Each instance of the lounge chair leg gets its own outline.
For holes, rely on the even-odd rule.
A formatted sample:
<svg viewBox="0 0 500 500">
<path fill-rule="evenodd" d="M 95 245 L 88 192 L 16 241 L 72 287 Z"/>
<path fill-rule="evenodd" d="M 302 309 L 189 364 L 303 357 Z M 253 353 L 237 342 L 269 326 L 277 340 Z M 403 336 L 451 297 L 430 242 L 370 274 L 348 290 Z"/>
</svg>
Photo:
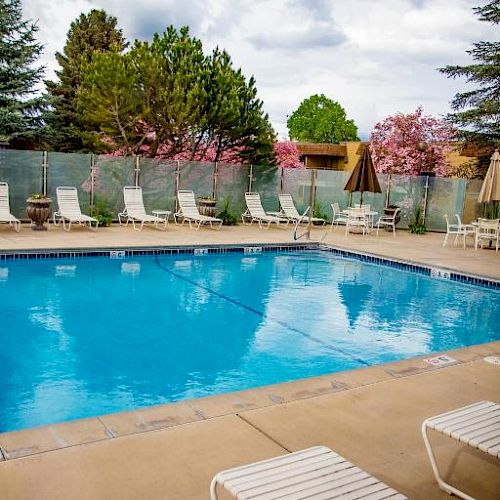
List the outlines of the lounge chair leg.
<svg viewBox="0 0 500 500">
<path fill-rule="evenodd" d="M 435 457 L 433 452 L 431 446 L 427 433 L 428 429 L 427 425 L 427 420 L 425 420 L 422 425 L 422 434 L 424 442 L 434 475 L 439 487 L 446 492 L 451 495 L 453 494 L 466 500 L 474 500 L 474 498 L 461 491 L 447 483 L 440 477 L 439 471 Z"/>
<path fill-rule="evenodd" d="M 212 480 L 210 486 L 210 494 L 211 500 L 218 500 L 217 491 L 216 493 L 217 483 L 217 476 L 215 476 Z"/>
</svg>

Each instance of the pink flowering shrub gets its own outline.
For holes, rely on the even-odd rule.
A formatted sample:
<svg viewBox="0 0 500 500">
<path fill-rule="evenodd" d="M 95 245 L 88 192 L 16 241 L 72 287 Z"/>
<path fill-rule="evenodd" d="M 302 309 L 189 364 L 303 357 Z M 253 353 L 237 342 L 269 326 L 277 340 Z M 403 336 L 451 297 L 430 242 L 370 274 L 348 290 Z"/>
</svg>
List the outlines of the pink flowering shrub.
<svg viewBox="0 0 500 500">
<path fill-rule="evenodd" d="M 295 143 L 291 141 L 283 141 L 274 143 L 274 152 L 278 166 L 285 168 L 302 168 L 305 166 L 300 160 L 300 153 Z"/>
<path fill-rule="evenodd" d="M 159 145 L 154 156 L 157 159 L 163 159 L 185 161 L 214 162 L 217 155 L 217 149 L 214 144 L 201 144 L 194 154 L 192 152 L 188 144 L 179 147 L 179 151 L 172 154 L 172 147 L 165 145 Z M 221 163 L 235 164 L 239 165 L 242 163 L 240 155 L 241 148 L 227 149 L 220 153 L 218 161 Z M 144 157 L 151 157 L 151 145 L 145 144 L 139 148 L 138 154 Z M 127 153 L 125 149 L 117 149 L 104 156 L 115 157 L 119 157 L 126 156 Z"/>
<path fill-rule="evenodd" d="M 399 113 L 376 124 L 370 138 L 370 150 L 375 168 L 377 172 L 384 173 L 417 176 L 423 171 L 430 171 L 439 176 L 446 176 L 449 165 L 447 155 L 452 149 L 451 142 L 454 136 L 454 130 L 446 122 L 423 114 L 423 108 L 419 106 L 414 113 L 406 114 Z"/>
</svg>

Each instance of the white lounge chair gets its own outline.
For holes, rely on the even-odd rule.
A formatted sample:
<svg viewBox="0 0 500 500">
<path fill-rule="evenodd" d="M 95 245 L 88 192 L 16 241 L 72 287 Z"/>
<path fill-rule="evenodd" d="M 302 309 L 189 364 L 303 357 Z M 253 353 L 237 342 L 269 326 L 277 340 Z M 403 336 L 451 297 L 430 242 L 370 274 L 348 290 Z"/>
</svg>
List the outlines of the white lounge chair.
<svg viewBox="0 0 500 500">
<path fill-rule="evenodd" d="M 157 213 L 161 213 L 162 217 L 155 215 L 150 215 L 146 213 L 143 200 L 142 188 L 139 186 L 125 186 L 123 189 L 125 207 L 124 211 L 118 214 L 119 223 L 121 224 L 125 223 L 125 226 L 130 221 L 132 222 L 134 230 L 141 231 L 145 223 L 153 223 L 157 229 L 158 225 L 162 225 L 164 230 L 167 228 L 170 211 L 156 211 Z M 136 228 L 136 223 L 140 223 L 140 227 Z"/>
<path fill-rule="evenodd" d="M 250 225 L 255 221 L 259 223 L 259 227 L 263 227 L 263 223 L 266 223 L 266 230 L 272 222 L 278 225 L 281 223 L 288 225 L 290 219 L 278 216 L 277 215 L 267 214 L 263 208 L 261 201 L 260 194 L 247 192 L 245 195 L 245 199 L 247 207 L 246 212 L 242 214 L 242 222 L 245 224 L 246 219 L 250 221 Z"/>
<path fill-rule="evenodd" d="M 217 484 L 223 487 L 235 498 L 256 500 L 269 498 L 278 499 L 339 499 L 343 498 L 356 499 L 379 499 L 406 500 L 405 496 L 351 463 L 327 447 L 317 446 L 285 455 L 219 472 L 212 480 L 210 488 L 211 500 L 217 500 Z"/>
<path fill-rule="evenodd" d="M 61 186 L 56 188 L 56 193 L 58 205 L 58 211 L 53 213 L 53 220 L 56 225 L 62 219 L 63 229 L 70 232 L 72 223 L 88 224 L 89 229 L 96 231 L 99 224 L 98 220 L 82 213 L 79 205 L 77 189 L 74 187 Z M 93 222 L 95 225 L 91 226 Z"/>
<path fill-rule="evenodd" d="M 500 459 L 500 405 L 490 401 L 481 401 L 464 407 L 426 419 L 422 425 L 422 435 L 436 480 L 440 488 L 449 494 L 453 494 L 465 499 L 474 500 L 471 496 L 445 482 L 440 476 L 436 461 L 428 435 L 429 429 L 439 432 L 471 447 L 485 452 L 496 459 Z"/>
<path fill-rule="evenodd" d="M 307 206 L 307 208 L 302 215 L 301 215 L 296 208 L 291 195 L 289 194 L 279 194 L 279 200 L 281 208 L 281 213 L 279 216 L 289 219 L 291 222 L 295 222 L 308 223 L 308 222 L 325 224 L 326 220 L 322 218 L 308 216 L 307 214 L 311 208 Z"/>
<path fill-rule="evenodd" d="M 4 182 L 0 182 L 0 223 L 7 223 L 14 228 L 15 232 L 19 232 L 21 228 L 21 224 L 20 220 L 15 217 L 10 213 L 9 192 L 9 188 L 8 183 Z"/>
<path fill-rule="evenodd" d="M 187 221 L 191 229 L 193 223 L 196 224 L 196 229 L 198 230 L 202 224 L 209 224 L 211 228 L 216 223 L 216 229 L 220 229 L 223 223 L 222 219 L 217 218 L 200 214 L 195 199 L 194 192 L 191 190 L 178 190 L 177 197 L 179 205 L 179 211 L 174 214 L 174 219 L 177 225 L 181 218 L 183 224 Z"/>
</svg>

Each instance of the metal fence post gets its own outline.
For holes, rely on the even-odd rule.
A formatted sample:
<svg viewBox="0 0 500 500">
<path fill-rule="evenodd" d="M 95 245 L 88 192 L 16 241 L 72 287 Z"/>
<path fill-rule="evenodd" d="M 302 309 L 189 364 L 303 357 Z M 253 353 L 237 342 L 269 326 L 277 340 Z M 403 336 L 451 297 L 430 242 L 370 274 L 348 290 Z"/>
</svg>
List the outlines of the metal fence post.
<svg viewBox="0 0 500 500">
<path fill-rule="evenodd" d="M 47 196 L 47 188 L 48 184 L 47 180 L 48 172 L 48 153 L 47 151 L 43 151 L 42 168 L 42 193 Z"/>
<path fill-rule="evenodd" d="M 92 152 L 91 156 L 90 171 L 90 177 L 91 181 L 90 186 L 90 208 L 92 214 L 94 210 L 95 198 L 95 166 L 96 168 L 95 161 L 95 156 Z"/>
<path fill-rule="evenodd" d="M 135 157 L 134 175 L 134 179 L 135 185 L 137 188 L 139 185 L 140 164 L 140 156 L 138 155 L 136 156 Z"/>
<path fill-rule="evenodd" d="M 280 187 L 279 194 L 282 194 L 283 192 L 284 173 L 284 168 L 282 167 L 281 166 L 280 181 Z"/>
<path fill-rule="evenodd" d="M 316 190 L 317 169 L 311 169 L 311 183 L 309 197 L 309 207 L 310 205 L 309 214 L 309 218 L 307 226 L 307 239 L 310 240 L 311 238 L 311 233 L 312 219 L 314 215 L 315 208 Z"/>
<path fill-rule="evenodd" d="M 385 207 L 389 206 L 390 197 L 391 183 L 391 175 L 389 172 L 387 182 L 386 201 L 385 202 Z"/>
<path fill-rule="evenodd" d="M 426 181 L 424 189 L 424 194 L 422 212 L 422 224 L 426 225 L 425 224 L 427 208 L 428 195 L 429 185 L 429 176 L 427 174 L 426 178 Z"/>
<path fill-rule="evenodd" d="M 212 197 L 213 199 L 217 199 L 217 187 L 218 167 L 218 162 L 215 162 L 214 166 L 213 181 Z"/>
<path fill-rule="evenodd" d="M 176 174 L 174 186 L 175 190 L 174 194 L 175 206 L 175 210 L 177 213 L 179 208 L 178 205 L 177 192 L 179 191 L 180 179 L 180 161 L 178 160 L 177 159 Z"/>
<path fill-rule="evenodd" d="M 253 165 L 251 164 L 250 166 L 249 175 L 248 192 L 252 192 L 253 173 Z"/>
</svg>

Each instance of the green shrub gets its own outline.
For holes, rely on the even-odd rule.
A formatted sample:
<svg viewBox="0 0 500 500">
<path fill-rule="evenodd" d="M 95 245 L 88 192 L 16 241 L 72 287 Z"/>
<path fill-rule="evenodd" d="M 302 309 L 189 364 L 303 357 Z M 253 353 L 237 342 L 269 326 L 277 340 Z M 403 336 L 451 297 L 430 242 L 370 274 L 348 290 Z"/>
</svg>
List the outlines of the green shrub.
<svg viewBox="0 0 500 500">
<path fill-rule="evenodd" d="M 107 227 L 111 225 L 113 218 L 112 212 L 108 209 L 107 205 L 104 199 L 101 199 L 96 202 L 94 206 L 91 210 L 91 216 L 97 219 L 100 227 Z"/>
<path fill-rule="evenodd" d="M 222 209 L 215 217 L 222 219 L 224 225 L 232 226 L 238 224 L 238 218 L 230 209 L 231 201 L 231 197 L 226 197 L 223 202 Z"/>
<path fill-rule="evenodd" d="M 417 206 L 415 209 L 413 218 L 411 222 L 408 227 L 409 231 L 414 234 L 421 235 L 425 234 L 427 231 L 426 225 L 422 222 L 421 217 L 422 213 L 421 206 Z"/>
</svg>

